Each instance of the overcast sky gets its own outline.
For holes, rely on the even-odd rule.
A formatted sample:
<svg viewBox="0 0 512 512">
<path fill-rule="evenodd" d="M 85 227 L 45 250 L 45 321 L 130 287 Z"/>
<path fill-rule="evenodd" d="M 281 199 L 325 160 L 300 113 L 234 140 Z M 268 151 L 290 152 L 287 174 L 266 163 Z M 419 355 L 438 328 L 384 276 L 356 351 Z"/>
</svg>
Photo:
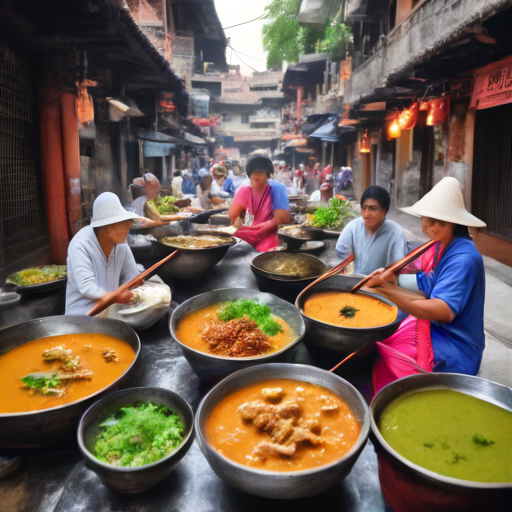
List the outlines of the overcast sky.
<svg viewBox="0 0 512 512">
<path fill-rule="evenodd" d="M 238 52 L 240 56 L 238 56 L 227 46 L 226 55 L 228 64 L 240 64 L 242 74 L 249 75 L 254 71 L 250 67 L 263 72 L 266 68 L 266 52 L 263 51 L 262 34 L 263 21 L 255 21 L 240 26 L 225 30 L 226 37 L 230 39 L 231 46 Z M 248 21 L 263 15 L 265 6 L 269 4 L 271 0 L 215 0 L 215 4 L 217 12 L 223 27 L 227 27 Z"/>
</svg>

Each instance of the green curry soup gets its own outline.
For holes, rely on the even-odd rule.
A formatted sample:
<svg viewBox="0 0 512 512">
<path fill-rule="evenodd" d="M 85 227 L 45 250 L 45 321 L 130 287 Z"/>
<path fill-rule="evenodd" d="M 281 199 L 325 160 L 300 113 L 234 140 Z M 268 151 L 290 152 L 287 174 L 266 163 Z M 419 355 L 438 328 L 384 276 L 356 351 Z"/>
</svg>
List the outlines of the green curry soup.
<svg viewBox="0 0 512 512">
<path fill-rule="evenodd" d="M 512 482 L 512 412 L 468 395 L 449 390 L 431 390 L 408 395 L 399 398 L 389 404 L 382 413 L 379 424 L 379 430 L 391 447 L 408 460 L 422 467 L 446 476 L 467 480 L 483 482 Z"/>
</svg>

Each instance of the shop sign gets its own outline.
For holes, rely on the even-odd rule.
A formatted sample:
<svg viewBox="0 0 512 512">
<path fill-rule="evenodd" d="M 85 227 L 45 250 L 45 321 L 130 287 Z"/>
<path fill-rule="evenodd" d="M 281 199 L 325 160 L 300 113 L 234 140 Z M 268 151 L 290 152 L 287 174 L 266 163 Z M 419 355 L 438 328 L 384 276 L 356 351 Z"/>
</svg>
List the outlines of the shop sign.
<svg viewBox="0 0 512 512">
<path fill-rule="evenodd" d="M 512 56 L 479 69 L 474 73 L 475 77 L 475 83 L 471 101 L 470 108 L 484 109 L 512 102 Z"/>
</svg>

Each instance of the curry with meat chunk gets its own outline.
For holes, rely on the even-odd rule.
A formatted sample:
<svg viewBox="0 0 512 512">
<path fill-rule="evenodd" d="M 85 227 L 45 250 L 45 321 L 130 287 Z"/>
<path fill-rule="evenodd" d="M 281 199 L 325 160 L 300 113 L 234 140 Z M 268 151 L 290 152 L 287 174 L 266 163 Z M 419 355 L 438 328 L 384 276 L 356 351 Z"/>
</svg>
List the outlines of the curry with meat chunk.
<svg viewBox="0 0 512 512">
<path fill-rule="evenodd" d="M 351 293 L 331 290 L 319 292 L 314 294 L 305 301 L 303 309 L 306 316 L 318 321 L 343 327 L 358 328 L 367 328 L 380 326 L 390 324 L 396 319 L 398 312 L 398 308 L 368 295 L 357 293 Z"/>
<path fill-rule="evenodd" d="M 299 471 L 318 467 L 339 460 L 353 447 L 359 437 L 361 426 L 347 404 L 336 394 L 328 389 L 311 383 L 288 379 L 268 379 L 255 382 L 236 391 L 223 399 L 213 408 L 206 422 L 206 435 L 208 443 L 219 453 L 237 463 L 260 469 L 272 471 Z"/>
<path fill-rule="evenodd" d="M 120 377 L 132 364 L 135 354 L 129 343 L 109 335 L 93 333 L 59 335 L 40 339 L 19 346 L 0 356 L 0 413 L 14 413 L 35 411 L 63 405 L 82 399 L 105 388 Z"/>
</svg>

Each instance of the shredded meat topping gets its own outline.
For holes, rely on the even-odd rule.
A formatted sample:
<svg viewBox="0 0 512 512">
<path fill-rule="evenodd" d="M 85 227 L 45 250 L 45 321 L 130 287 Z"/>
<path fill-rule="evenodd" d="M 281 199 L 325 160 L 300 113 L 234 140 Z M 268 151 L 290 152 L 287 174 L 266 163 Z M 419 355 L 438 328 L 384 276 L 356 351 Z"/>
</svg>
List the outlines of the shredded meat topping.
<svg viewBox="0 0 512 512">
<path fill-rule="evenodd" d="M 259 328 L 256 322 L 245 317 L 220 323 L 211 323 L 206 326 L 202 333 L 202 338 L 203 342 L 207 343 L 211 352 L 217 355 L 236 357 L 246 357 L 264 354 L 272 348 L 268 338 Z"/>
<path fill-rule="evenodd" d="M 267 403 L 262 400 L 254 400 L 243 404 L 238 408 L 238 412 L 245 421 L 252 422 L 256 427 L 270 435 L 270 441 L 262 441 L 253 449 L 252 456 L 264 459 L 273 456 L 280 456 L 289 457 L 295 454 L 299 444 L 306 442 L 315 445 L 322 444 L 321 431 L 321 425 L 317 419 L 308 417 L 302 417 L 302 412 L 299 403 L 290 400 L 277 405 Z M 267 400 L 271 397 L 275 399 L 275 394 L 264 392 L 270 388 L 265 388 L 262 393 L 268 395 Z"/>
</svg>

